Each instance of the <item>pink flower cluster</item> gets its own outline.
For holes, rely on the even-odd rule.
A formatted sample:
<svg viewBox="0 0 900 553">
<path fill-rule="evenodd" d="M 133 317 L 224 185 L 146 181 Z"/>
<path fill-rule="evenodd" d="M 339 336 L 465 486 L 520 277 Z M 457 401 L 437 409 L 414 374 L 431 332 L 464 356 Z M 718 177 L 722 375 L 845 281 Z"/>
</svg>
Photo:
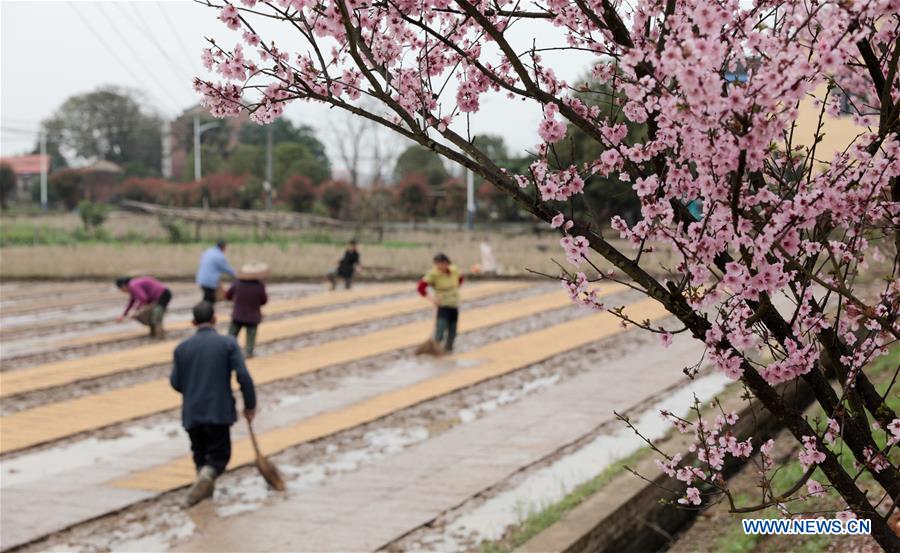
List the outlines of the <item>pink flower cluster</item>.
<svg viewBox="0 0 900 553">
<path fill-rule="evenodd" d="M 530 167 L 535 182 L 543 200 L 548 201 L 552 200 L 563 201 L 567 200 L 571 197 L 582 192 L 584 188 L 584 182 L 576 168 L 571 166 L 563 171 L 550 171 L 546 161 L 535 161 Z"/>
<path fill-rule="evenodd" d="M 826 458 L 825 454 L 818 450 L 816 438 L 813 436 L 803 436 L 802 441 L 803 449 L 798 455 L 800 463 L 804 470 L 808 469 L 810 466 L 819 464 L 825 460 Z"/>
<path fill-rule="evenodd" d="M 688 486 L 685 496 L 678 501 L 683 504 L 701 505 L 699 489 L 693 485 L 696 480 L 706 483 L 718 482 L 722 480 L 721 472 L 728 456 L 745 459 L 750 457 L 753 451 L 752 438 L 739 442 L 731 430 L 739 419 L 737 413 L 719 414 L 711 425 L 702 419 L 692 423 L 667 411 L 662 411 L 661 415 L 683 433 L 694 432 L 695 441 L 688 448 L 704 465 L 682 464 L 682 454 L 676 454 L 665 461 L 655 460 L 656 465 L 662 472 L 683 482 Z M 694 407 L 699 410 L 699 404 Z"/>
<path fill-rule="evenodd" d="M 544 109 L 544 118 L 538 128 L 538 134 L 543 140 L 549 143 L 553 143 L 558 142 L 564 138 L 566 134 L 566 127 L 565 123 L 557 120 L 555 118 L 559 111 L 558 105 L 550 103 L 546 105 Z"/>
<path fill-rule="evenodd" d="M 888 439 L 887 441 L 888 445 L 894 445 L 900 442 L 900 418 L 895 418 L 888 424 L 887 429 L 889 433 Z"/>
<path fill-rule="evenodd" d="M 594 310 L 602 310 L 606 307 L 601 300 L 599 294 L 596 289 L 592 289 L 586 275 L 582 272 L 577 272 L 573 278 L 565 277 L 561 278 L 561 283 L 568 293 L 570 298 L 574 302 L 590 308 Z"/>
</svg>

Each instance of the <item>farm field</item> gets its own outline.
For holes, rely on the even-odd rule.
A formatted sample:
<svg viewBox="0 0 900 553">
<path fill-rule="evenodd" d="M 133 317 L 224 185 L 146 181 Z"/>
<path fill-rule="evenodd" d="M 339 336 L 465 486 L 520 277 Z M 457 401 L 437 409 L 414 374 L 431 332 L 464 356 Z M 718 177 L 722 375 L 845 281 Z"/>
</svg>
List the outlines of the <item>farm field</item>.
<svg viewBox="0 0 900 553">
<path fill-rule="evenodd" d="M 256 355 L 247 365 L 257 384 L 260 412 L 255 423 L 261 446 L 287 479 L 287 493 L 270 491 L 252 466 L 253 456 L 242 421 L 233 427 L 234 455 L 212 501 L 184 511 L 180 502 L 193 477 L 187 438 L 179 423 L 179 396 L 167 386 L 173 344 L 192 333 L 185 321 L 199 293 L 187 284 L 175 286 L 165 343 L 145 338 L 135 322 L 124 328 L 111 322 L 122 306 L 122 295 L 104 282 L 5 283 L 0 298 L 2 353 L 0 431 L 2 550 L 43 551 L 275 550 L 285 547 L 283 527 L 305 535 L 309 550 L 415 549 L 413 541 L 438 551 L 478 550 L 483 541 L 501 539 L 505 531 L 546 500 L 544 495 L 509 502 L 507 495 L 527 473 L 546 471 L 549 460 L 576 456 L 580 447 L 620 432 L 611 412 L 643 413 L 653 405 L 691 393 L 709 396 L 723 388 L 727 380 L 713 375 L 688 383 L 678 369 L 698 359 L 698 345 L 680 338 L 666 351 L 652 337 L 622 328 L 616 318 L 572 305 L 556 282 L 507 279 L 466 283 L 456 352 L 443 358 L 416 357 L 412 350 L 430 334 L 433 309 L 416 295 L 414 281 L 362 284 L 349 291 L 328 292 L 321 284 L 274 284 Z M 663 321 L 665 313 L 659 306 L 616 284 L 600 288 L 608 305 L 622 305 L 635 318 Z M 553 474 L 555 494 L 569 489 L 630 452 L 634 444 L 605 450 L 605 459 L 581 463 L 576 474 Z M 471 516 L 488 501 L 496 502 L 494 516 Z M 90 305 L 71 305 L 62 300 L 73 295 L 92 299 Z M 623 370 L 635 375 L 626 382 L 615 380 Z M 441 516 L 440 527 L 428 524 Z"/>
<path fill-rule="evenodd" d="M 431 256 L 438 251 L 444 252 L 466 271 L 482 263 L 481 243 L 489 244 L 503 277 L 534 277 L 536 273 L 559 275 L 558 262 L 565 262 L 558 235 L 543 226 L 541 234 L 535 234 L 531 225 L 519 224 L 469 232 L 460 228 L 412 229 L 385 232 L 380 242 L 373 231 L 367 228 L 320 231 L 279 231 L 263 236 L 256 229 L 236 226 L 206 226 L 196 238 L 192 228 L 183 227 L 183 243 L 173 243 L 169 234 L 155 216 L 114 211 L 98 236 L 85 235 L 77 215 L 69 214 L 6 216 L 0 224 L 0 279 L 91 279 L 114 278 L 122 271 L 152 274 L 167 279 L 192 280 L 200 252 L 217 239 L 224 238 L 230 241 L 229 257 L 237 264 L 250 260 L 264 260 L 271 266 L 274 281 L 319 280 L 332 269 L 346 241 L 352 238 L 360 238 L 363 269 L 358 278 L 373 280 L 418 278 L 428 267 Z M 667 253 L 653 252 L 644 255 L 658 257 L 662 266 L 669 266 Z M 608 270 L 608 266 L 601 263 L 600 270 Z"/>
</svg>

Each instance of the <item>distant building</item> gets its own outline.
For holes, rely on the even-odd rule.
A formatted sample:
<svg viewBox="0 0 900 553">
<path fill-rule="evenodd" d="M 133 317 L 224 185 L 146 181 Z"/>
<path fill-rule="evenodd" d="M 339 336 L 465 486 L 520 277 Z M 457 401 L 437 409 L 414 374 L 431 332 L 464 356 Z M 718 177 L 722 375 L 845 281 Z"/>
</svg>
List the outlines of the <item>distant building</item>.
<svg viewBox="0 0 900 553">
<path fill-rule="evenodd" d="M 0 158 L 0 162 L 10 166 L 16 175 L 17 183 L 16 190 L 12 199 L 17 200 L 29 200 L 31 197 L 31 188 L 40 182 L 40 177 L 42 169 L 42 163 L 46 163 L 48 174 L 52 169 L 52 158 L 48 155 L 42 155 L 35 154 L 31 155 L 27 155 L 4 157 Z"/>
<path fill-rule="evenodd" d="M 206 131 L 202 136 L 202 145 L 216 149 L 223 157 L 227 157 L 227 153 L 239 143 L 238 139 L 240 130 L 243 125 L 251 122 L 247 113 L 243 112 L 237 117 L 218 119 L 213 117 L 207 109 L 198 104 L 186 110 L 169 125 L 169 141 L 170 151 L 168 172 L 164 167 L 163 174 L 168 174 L 175 180 L 192 180 L 192 168 L 186 166 L 190 163 L 190 156 L 193 151 L 193 142 L 194 116 L 200 117 L 201 124 L 212 121 L 220 121 L 220 127 Z"/>
</svg>

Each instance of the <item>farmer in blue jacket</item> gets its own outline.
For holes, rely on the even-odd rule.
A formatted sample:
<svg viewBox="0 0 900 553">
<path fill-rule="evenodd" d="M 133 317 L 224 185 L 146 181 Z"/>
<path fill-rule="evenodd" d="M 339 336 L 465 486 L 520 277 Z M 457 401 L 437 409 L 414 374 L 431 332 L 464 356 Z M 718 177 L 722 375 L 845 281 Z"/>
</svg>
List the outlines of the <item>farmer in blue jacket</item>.
<svg viewBox="0 0 900 553">
<path fill-rule="evenodd" d="M 197 478 L 188 494 L 186 505 L 191 506 L 213 495 L 215 479 L 224 472 L 231 455 L 230 427 L 238 418 L 231 386 L 231 374 L 235 373 L 243 396 L 244 416 L 251 422 L 255 414 L 256 400 L 254 383 L 245 365 L 241 351 L 235 338 L 218 334 L 214 327 L 216 322 L 213 305 L 202 301 L 193 308 L 193 324 L 197 329 L 195 334 L 178 345 L 174 352 L 174 363 L 170 379 L 172 387 L 183 395 L 182 422 L 190 439 L 193 458 L 197 471 Z"/>
<path fill-rule="evenodd" d="M 224 240 L 219 240 L 216 245 L 207 249 L 202 253 L 196 275 L 196 282 L 203 292 L 203 302 L 216 303 L 216 292 L 219 286 L 220 279 L 222 274 L 226 274 L 234 278 L 236 274 L 235 271 L 229 263 L 225 255 L 225 251 L 227 244 Z"/>
</svg>

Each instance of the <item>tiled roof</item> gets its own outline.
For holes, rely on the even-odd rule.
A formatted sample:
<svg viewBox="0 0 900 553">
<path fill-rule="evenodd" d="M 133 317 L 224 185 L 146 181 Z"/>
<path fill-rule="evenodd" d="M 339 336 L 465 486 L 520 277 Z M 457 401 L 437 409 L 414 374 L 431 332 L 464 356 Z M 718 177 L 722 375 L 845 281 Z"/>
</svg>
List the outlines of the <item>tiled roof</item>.
<svg viewBox="0 0 900 553">
<path fill-rule="evenodd" d="M 47 167 L 49 171 L 51 161 L 49 156 L 36 155 L 28 155 L 5 157 L 0 158 L 0 163 L 9 165 L 17 175 L 37 174 L 41 173 L 41 166 L 42 158 L 46 158 Z"/>
</svg>

